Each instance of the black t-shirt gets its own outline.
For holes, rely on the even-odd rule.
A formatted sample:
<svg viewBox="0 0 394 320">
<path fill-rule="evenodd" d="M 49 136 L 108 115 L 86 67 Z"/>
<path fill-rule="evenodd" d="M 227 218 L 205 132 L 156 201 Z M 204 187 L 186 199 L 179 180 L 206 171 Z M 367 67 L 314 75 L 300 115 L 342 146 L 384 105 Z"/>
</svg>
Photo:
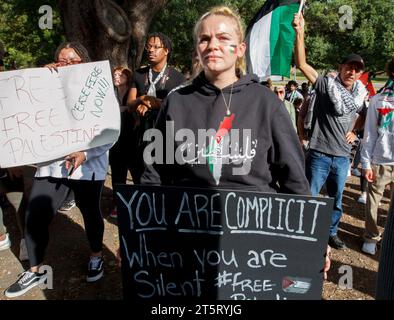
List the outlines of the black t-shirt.
<svg viewBox="0 0 394 320">
<path fill-rule="evenodd" d="M 166 98 L 166 97 L 171 90 L 177 87 L 185 82 L 185 79 L 183 75 L 172 67 L 168 66 L 162 78 L 155 86 L 156 88 L 156 94 L 157 98 L 162 99 Z M 132 81 L 131 88 L 137 88 L 137 97 L 147 94 L 149 87 L 149 67 L 144 67 L 134 71 Z M 160 74 L 152 70 L 153 82 L 156 78 Z"/>
<path fill-rule="evenodd" d="M 168 66 L 167 67 L 162 77 L 155 86 L 156 88 L 156 97 L 159 99 L 165 99 L 170 91 L 184 83 L 186 81 L 183 75 L 172 67 Z M 144 67 L 134 71 L 132 81 L 131 88 L 137 88 L 137 97 L 144 95 L 146 95 L 149 89 L 149 67 Z M 144 117 L 140 117 L 140 123 L 137 134 L 138 138 L 138 143 L 141 147 L 145 146 L 142 140 L 145 130 L 149 129 L 153 127 L 157 117 L 159 110 L 151 110 L 146 113 Z M 152 70 L 152 80 L 155 81 L 159 73 Z"/>
</svg>

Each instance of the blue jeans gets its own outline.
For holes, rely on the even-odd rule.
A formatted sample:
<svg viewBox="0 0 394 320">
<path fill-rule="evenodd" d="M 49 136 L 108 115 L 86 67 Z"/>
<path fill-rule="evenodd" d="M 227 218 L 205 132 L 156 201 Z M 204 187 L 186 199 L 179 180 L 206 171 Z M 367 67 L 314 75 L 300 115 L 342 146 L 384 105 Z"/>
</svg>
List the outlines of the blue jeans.
<svg viewBox="0 0 394 320">
<path fill-rule="evenodd" d="M 311 192 L 312 196 L 317 196 L 325 182 L 326 184 L 327 192 L 329 196 L 334 198 L 334 206 L 332 214 L 332 219 L 330 229 L 330 236 L 336 235 L 338 227 L 342 214 L 342 196 L 345 185 L 350 164 L 350 158 L 346 157 L 334 156 L 322 153 L 316 150 L 310 149 L 306 162 L 306 176 L 310 184 Z"/>
</svg>

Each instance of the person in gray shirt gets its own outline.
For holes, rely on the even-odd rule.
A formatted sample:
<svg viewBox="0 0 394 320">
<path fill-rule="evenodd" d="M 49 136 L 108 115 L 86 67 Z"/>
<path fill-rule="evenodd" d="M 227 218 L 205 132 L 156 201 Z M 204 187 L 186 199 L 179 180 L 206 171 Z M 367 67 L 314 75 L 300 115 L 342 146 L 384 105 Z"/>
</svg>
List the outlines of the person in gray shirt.
<svg viewBox="0 0 394 320">
<path fill-rule="evenodd" d="M 316 100 L 314 106 L 308 155 L 306 161 L 306 175 L 310 183 L 312 196 L 317 196 L 325 183 L 329 197 L 335 197 L 328 243 L 332 247 L 339 249 L 345 249 L 347 245 L 337 236 L 337 230 L 342 214 L 342 196 L 350 164 L 351 145 L 357 137 L 353 128 L 362 127 L 366 110 L 364 101 L 367 94 L 366 88 L 359 80 L 364 68 L 364 62 L 361 56 L 354 54 L 347 55 L 341 62 L 338 69 L 338 76 L 334 77 L 330 76 L 323 77 L 311 66 L 306 61 L 304 35 L 304 19 L 302 15 L 295 14 L 293 24 L 296 33 L 295 58 L 297 66 L 314 86 L 316 93 Z M 354 124 L 358 112 L 361 115 Z"/>
</svg>

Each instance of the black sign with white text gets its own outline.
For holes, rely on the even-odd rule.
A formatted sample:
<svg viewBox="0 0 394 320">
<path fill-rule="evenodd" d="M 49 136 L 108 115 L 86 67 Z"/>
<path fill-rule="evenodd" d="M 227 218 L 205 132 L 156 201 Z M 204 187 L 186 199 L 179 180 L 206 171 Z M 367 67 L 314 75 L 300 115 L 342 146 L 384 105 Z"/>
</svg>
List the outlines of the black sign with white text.
<svg viewBox="0 0 394 320">
<path fill-rule="evenodd" d="M 126 185 L 117 185 L 115 189 L 117 201 L 119 233 L 121 250 L 124 299 L 158 299 L 162 300 L 201 299 L 211 299 L 230 300 L 321 299 L 323 276 L 324 255 L 326 250 L 333 203 L 333 199 L 293 195 L 227 190 Z"/>
</svg>

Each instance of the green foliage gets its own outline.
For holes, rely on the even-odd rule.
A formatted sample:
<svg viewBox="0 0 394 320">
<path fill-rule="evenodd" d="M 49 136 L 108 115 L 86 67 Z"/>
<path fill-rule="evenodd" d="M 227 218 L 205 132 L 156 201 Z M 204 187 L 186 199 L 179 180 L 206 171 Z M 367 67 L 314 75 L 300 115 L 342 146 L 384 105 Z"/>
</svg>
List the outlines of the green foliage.
<svg viewBox="0 0 394 320">
<path fill-rule="evenodd" d="M 306 22 L 306 43 L 308 58 L 308 62 L 318 69 L 328 69 L 335 68 L 343 55 L 350 52 L 358 52 L 364 57 L 368 71 L 375 73 L 384 70 L 384 65 L 389 58 L 394 57 L 394 35 L 391 24 L 394 20 L 394 0 L 308 0 L 305 16 Z M 0 0 L 0 39 L 9 54 L 5 61 L 7 69 L 14 61 L 18 68 L 37 65 L 37 61 L 48 62 L 53 60 L 53 54 L 57 45 L 64 40 L 61 20 L 57 5 L 58 0 Z M 192 54 L 194 45 L 193 38 L 193 27 L 198 18 L 212 6 L 223 4 L 229 5 L 237 10 L 246 26 L 266 0 L 169 0 L 167 6 L 154 18 L 150 31 L 160 31 L 168 35 L 172 38 L 174 45 L 173 57 L 172 62 L 181 69 L 185 67 L 190 68 Z M 37 10 L 43 5 L 50 5 L 53 9 L 53 30 L 41 30 L 37 24 L 42 15 Z M 338 23 L 343 15 L 339 13 L 339 8 L 344 5 L 350 6 L 353 12 L 353 27 L 349 30 L 341 30 Z"/>
<path fill-rule="evenodd" d="M 305 14 L 307 35 L 306 41 L 308 60 L 315 68 L 325 70 L 335 68 L 343 56 L 351 52 L 357 52 L 363 56 L 368 70 L 374 74 L 384 69 L 384 65 L 389 58 L 394 56 L 394 34 L 391 27 L 391 23 L 394 19 L 393 0 L 308 0 Z M 185 67 L 189 68 L 194 45 L 192 36 L 194 24 L 201 15 L 214 5 L 226 4 L 237 9 L 246 27 L 247 25 L 265 1 L 235 0 L 222 1 L 218 0 L 170 0 L 167 6 L 155 19 L 151 31 L 161 31 L 169 35 L 174 43 L 173 63 L 181 68 Z M 353 29 L 340 30 L 339 23 L 344 14 L 340 12 L 340 7 L 346 5 L 352 9 Z"/>
<path fill-rule="evenodd" d="M 48 62 L 53 60 L 53 54 L 58 44 L 63 40 L 62 33 L 62 24 L 57 9 L 57 0 L 51 0 L 41 1 L 35 0 L 0 0 L 0 40 L 3 44 L 8 54 L 5 59 L 6 69 L 29 67 Z M 53 9 L 53 29 L 47 29 L 43 30 L 39 28 L 39 20 L 42 15 L 38 11 L 41 5 L 50 5 Z"/>
<path fill-rule="evenodd" d="M 308 62 L 318 69 L 326 69 L 335 68 L 343 56 L 351 52 L 359 53 L 364 58 L 366 65 L 366 69 L 373 74 L 383 70 L 386 62 L 389 58 L 394 57 L 394 34 L 392 30 L 391 24 L 394 19 L 394 4 L 392 0 L 334 0 L 330 1 L 308 1 L 308 6 L 305 14 L 306 24 L 306 45 L 308 52 Z M 350 6 L 352 13 L 353 25 L 351 29 L 341 30 L 339 23 L 344 14 L 340 12 L 340 7 L 345 5 Z"/>
</svg>

